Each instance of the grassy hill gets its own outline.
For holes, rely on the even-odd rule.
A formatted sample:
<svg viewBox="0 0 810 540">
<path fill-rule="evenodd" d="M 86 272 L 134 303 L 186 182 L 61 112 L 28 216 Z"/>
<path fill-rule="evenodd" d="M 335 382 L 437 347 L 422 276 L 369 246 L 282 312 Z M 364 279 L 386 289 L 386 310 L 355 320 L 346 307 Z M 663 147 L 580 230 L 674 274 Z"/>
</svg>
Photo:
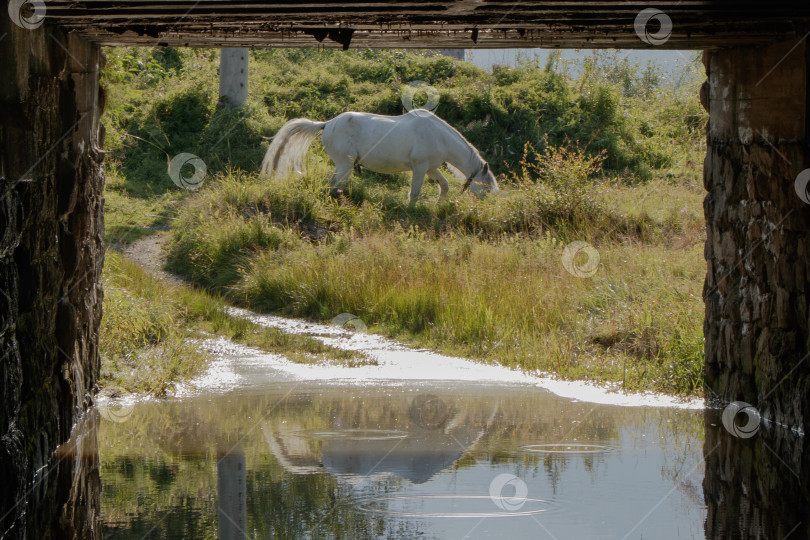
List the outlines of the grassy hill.
<svg viewBox="0 0 810 540">
<path fill-rule="evenodd" d="M 115 49 L 107 52 L 107 231 L 108 242 L 128 243 L 163 226 L 171 230 L 170 268 L 217 296 L 257 309 L 323 320 L 347 311 L 361 317 L 370 328 L 418 345 L 531 371 L 550 371 L 562 376 L 620 383 L 625 389 L 694 394 L 702 390 L 702 282 L 704 277 L 701 170 L 705 116 L 697 100 L 700 77 L 695 68 L 673 81 L 653 67 L 642 68 L 607 54 L 594 55 L 578 66 L 565 65 L 553 54 L 546 66 L 525 65 L 486 72 L 470 64 L 430 54 L 396 51 L 252 50 L 248 103 L 237 111 L 217 100 L 217 50 Z M 271 180 L 256 174 L 269 139 L 289 119 L 302 116 L 323 121 L 349 109 L 400 115 L 402 88 L 416 79 L 435 87 L 440 97 L 436 113 L 466 135 L 498 173 L 503 193 L 481 200 L 460 192 L 460 181 L 452 180 L 449 200 L 437 205 L 438 187 L 429 180 L 417 205 L 406 203 L 409 175 L 382 175 L 360 170 L 343 193 L 331 198 L 325 183 L 331 172 L 329 159 L 317 144 L 311 149 L 306 175 Z M 209 170 L 199 193 L 177 189 L 166 172 L 170 158 L 182 152 L 195 153 Z M 591 244 L 600 258 L 590 277 L 576 277 L 563 264 L 563 249 L 575 240 Z M 586 264 L 580 253 L 573 265 Z"/>
</svg>

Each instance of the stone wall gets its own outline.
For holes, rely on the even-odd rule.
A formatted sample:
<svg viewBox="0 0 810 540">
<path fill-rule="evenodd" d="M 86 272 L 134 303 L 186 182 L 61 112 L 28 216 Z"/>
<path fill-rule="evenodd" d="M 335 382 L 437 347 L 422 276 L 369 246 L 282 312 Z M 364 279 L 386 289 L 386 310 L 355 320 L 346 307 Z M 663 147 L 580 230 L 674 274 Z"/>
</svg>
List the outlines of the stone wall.
<svg viewBox="0 0 810 540">
<path fill-rule="evenodd" d="M 0 18 L 0 134 L 0 338 L 2 365 L 0 372 L 0 508 L 0 537 L 40 537 L 46 529 L 58 530 L 67 499 L 58 499 L 60 490 L 49 488 L 71 482 L 75 457 L 53 455 L 58 445 L 68 440 L 72 429 L 91 403 L 99 361 L 97 348 L 102 296 L 99 279 L 103 260 L 102 167 L 98 72 L 101 59 L 99 47 L 47 25 L 29 30 L 16 25 L 4 13 Z M 62 530 L 64 536 L 88 537 L 91 532 Z"/>
<path fill-rule="evenodd" d="M 810 428 L 810 363 L 808 343 L 808 301 L 810 273 L 810 207 L 799 198 L 794 187 L 796 176 L 810 165 L 810 115 L 807 108 L 809 63 L 807 42 L 797 40 L 760 47 L 748 47 L 708 52 L 703 57 L 709 78 L 701 96 L 710 113 L 704 177 L 707 194 L 704 205 L 707 224 L 705 301 L 706 373 L 707 394 L 722 406 L 735 400 L 752 404 L 765 421 L 755 433 L 734 436 L 720 421 L 721 409 L 706 411 L 704 498 L 707 506 L 706 538 L 810 538 L 806 514 L 810 499 L 810 455 L 804 447 L 805 439 L 797 434 Z"/>
<path fill-rule="evenodd" d="M 749 47 L 707 52 L 704 58 L 709 80 L 702 95 L 710 113 L 704 180 L 708 193 L 703 204 L 707 223 L 705 300 L 706 378 L 709 394 L 725 402 L 743 400 L 757 407 L 765 419 L 806 430 L 810 427 L 810 363 L 808 343 L 808 282 L 810 278 L 810 207 L 799 198 L 793 185 L 800 171 L 810 166 L 808 96 L 808 44 L 796 40 L 759 47 Z"/>
</svg>

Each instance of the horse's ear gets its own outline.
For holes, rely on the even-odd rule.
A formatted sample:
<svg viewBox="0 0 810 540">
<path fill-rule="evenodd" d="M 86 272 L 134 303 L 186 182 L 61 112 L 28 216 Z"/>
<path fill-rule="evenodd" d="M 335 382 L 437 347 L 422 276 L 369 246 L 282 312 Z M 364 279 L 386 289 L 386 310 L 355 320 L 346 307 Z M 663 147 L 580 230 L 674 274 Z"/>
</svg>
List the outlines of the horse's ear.
<svg viewBox="0 0 810 540">
<path fill-rule="evenodd" d="M 485 174 L 485 175 L 489 173 L 489 170 L 488 163 L 485 163 L 483 169 L 483 174 Z"/>
</svg>

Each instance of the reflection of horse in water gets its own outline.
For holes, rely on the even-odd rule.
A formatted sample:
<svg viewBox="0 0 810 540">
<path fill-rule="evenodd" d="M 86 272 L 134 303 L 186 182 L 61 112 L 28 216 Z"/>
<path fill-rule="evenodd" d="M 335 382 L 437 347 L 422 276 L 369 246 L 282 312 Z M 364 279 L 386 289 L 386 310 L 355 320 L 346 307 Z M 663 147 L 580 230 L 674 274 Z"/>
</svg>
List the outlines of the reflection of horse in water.
<svg viewBox="0 0 810 540">
<path fill-rule="evenodd" d="M 415 483 L 424 483 L 442 470 L 451 466 L 466 453 L 472 450 L 493 423 L 498 406 L 473 410 L 457 402 L 446 400 L 431 394 L 419 394 L 411 403 L 386 401 L 384 407 L 397 409 L 385 416 L 390 420 L 380 423 L 379 417 L 371 421 L 350 422 L 352 411 L 333 417 L 332 425 L 325 430 L 299 430 L 289 422 L 273 426 L 270 421 L 263 423 L 263 432 L 270 450 L 285 469 L 295 474 L 311 474 L 327 472 L 341 476 L 365 476 L 375 474 L 392 474 Z M 366 408 L 375 404 L 363 403 Z"/>
<path fill-rule="evenodd" d="M 469 188 L 472 193 L 481 195 L 498 189 L 497 181 L 478 151 L 454 128 L 427 110 L 417 109 L 398 117 L 356 112 L 346 112 L 326 122 L 316 122 L 302 118 L 289 121 L 275 135 L 262 163 L 262 172 L 271 175 L 303 170 L 303 159 L 313 139 L 322 133 L 323 146 L 336 167 L 330 183 L 334 189 L 343 186 L 349 178 L 355 166 L 362 166 L 372 171 L 386 174 L 412 170 L 412 179 L 409 200 L 413 203 L 418 197 L 426 174 L 440 185 L 440 199 L 448 195 L 449 183 L 438 169 L 447 161 L 464 174 L 467 179 L 462 190 Z"/>
</svg>

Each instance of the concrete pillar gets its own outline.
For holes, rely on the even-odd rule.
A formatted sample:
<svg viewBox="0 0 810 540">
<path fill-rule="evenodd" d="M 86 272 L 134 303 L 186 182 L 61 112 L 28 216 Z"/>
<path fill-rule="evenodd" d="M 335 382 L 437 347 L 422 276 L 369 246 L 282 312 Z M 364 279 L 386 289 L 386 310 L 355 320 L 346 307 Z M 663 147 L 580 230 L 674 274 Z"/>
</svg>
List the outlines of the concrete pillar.
<svg viewBox="0 0 810 540">
<path fill-rule="evenodd" d="M 225 103 L 234 107 L 241 107 L 247 99 L 248 93 L 248 65 L 249 49 L 245 48 L 223 48 L 220 52 L 220 96 Z"/>
<path fill-rule="evenodd" d="M 701 96 L 710 113 L 704 180 L 708 193 L 704 203 L 707 230 L 705 300 L 706 392 L 722 409 L 706 413 L 704 497 L 708 508 L 706 538 L 810 538 L 810 526 L 805 515 L 810 503 L 810 457 L 799 434 L 810 429 L 810 375 L 808 305 L 810 274 L 810 207 L 796 193 L 795 180 L 810 164 L 810 115 L 808 108 L 810 61 L 808 43 L 797 38 L 782 43 L 707 51 L 704 58 L 708 79 Z M 719 412 L 732 401 L 745 401 L 764 419 L 752 432 L 742 433 L 722 425 Z"/>
<path fill-rule="evenodd" d="M 102 137 L 99 78 L 100 48 L 76 36 L 46 25 L 26 27 L 0 15 L 0 144 L 0 375 L 0 509 L 0 536 L 39 538 L 49 529 L 53 535 L 68 537 L 93 537 L 99 530 L 52 532 L 72 524 L 58 520 L 69 493 L 52 487 L 72 481 L 74 460 L 54 457 L 55 448 L 70 437 L 71 430 L 90 406 L 99 365 L 98 340 L 102 294 L 99 280 L 103 259 Z M 85 497 L 88 528 L 93 528 L 93 493 Z M 70 513 L 75 517 L 84 511 L 74 506 Z"/>
<path fill-rule="evenodd" d="M 246 538 L 247 522 L 246 458 L 243 450 L 239 443 L 228 447 L 226 442 L 218 449 L 217 470 L 218 526 L 218 538 L 222 540 L 241 540 Z"/>
</svg>

